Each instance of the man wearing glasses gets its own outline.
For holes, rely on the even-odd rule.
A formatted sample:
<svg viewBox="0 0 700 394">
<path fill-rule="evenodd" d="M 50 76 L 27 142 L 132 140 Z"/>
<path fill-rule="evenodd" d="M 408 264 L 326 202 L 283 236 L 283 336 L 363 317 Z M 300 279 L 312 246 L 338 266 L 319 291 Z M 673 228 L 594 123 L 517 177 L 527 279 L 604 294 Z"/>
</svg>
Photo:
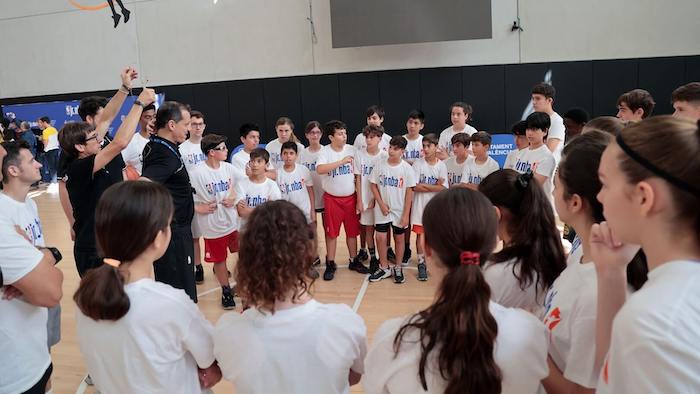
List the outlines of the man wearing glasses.
<svg viewBox="0 0 700 394">
<path fill-rule="evenodd" d="M 174 213 L 171 224 L 171 240 L 165 253 L 154 265 L 155 280 L 184 290 L 193 301 L 197 302 L 194 268 L 194 255 L 191 226 L 194 213 L 193 195 L 185 159 L 178 149 L 178 145 L 185 142 L 190 127 L 191 117 L 189 108 L 185 105 L 174 101 L 169 101 L 160 106 L 156 114 L 155 127 L 156 133 L 146 145 L 143 152 L 143 169 L 142 176 L 167 187 L 173 197 Z M 201 131 L 198 138 L 201 139 Z"/>
</svg>

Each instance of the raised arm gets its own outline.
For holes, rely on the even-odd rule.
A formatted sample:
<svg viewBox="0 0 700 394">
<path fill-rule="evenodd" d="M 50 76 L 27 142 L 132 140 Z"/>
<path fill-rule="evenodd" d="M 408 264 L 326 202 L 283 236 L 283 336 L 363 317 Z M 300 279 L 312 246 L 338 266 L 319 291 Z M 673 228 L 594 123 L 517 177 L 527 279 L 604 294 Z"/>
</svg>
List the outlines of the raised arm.
<svg viewBox="0 0 700 394">
<path fill-rule="evenodd" d="M 120 75 L 121 79 L 121 84 L 118 90 L 112 97 L 101 113 L 96 116 L 95 120 L 96 130 L 100 140 L 105 136 L 111 124 L 115 118 L 118 112 L 132 88 L 132 81 L 138 77 L 136 70 L 128 66 L 127 68 L 123 69 Z"/>
</svg>

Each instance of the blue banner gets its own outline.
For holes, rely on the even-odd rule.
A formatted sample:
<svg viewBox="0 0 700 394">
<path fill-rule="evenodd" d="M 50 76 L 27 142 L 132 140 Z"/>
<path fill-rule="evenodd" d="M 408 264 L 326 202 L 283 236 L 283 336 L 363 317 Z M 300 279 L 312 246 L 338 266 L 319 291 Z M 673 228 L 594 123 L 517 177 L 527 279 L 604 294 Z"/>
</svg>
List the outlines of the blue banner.
<svg viewBox="0 0 700 394">
<path fill-rule="evenodd" d="M 501 168 L 503 168 L 507 154 L 516 149 L 514 141 L 514 136 L 511 134 L 492 134 L 492 142 L 490 146 L 489 152 L 489 156 L 496 160 Z"/>
<path fill-rule="evenodd" d="M 82 121 L 78 113 L 79 100 L 72 101 L 61 101 L 42 103 L 20 104 L 2 106 L 2 112 L 5 117 L 11 120 L 16 119 L 29 122 L 32 128 L 38 127 L 37 120 L 44 116 L 50 117 L 52 126 L 59 130 L 62 128 L 65 123 Z M 130 110 L 137 96 L 128 96 L 111 125 L 108 132 L 112 137 Z M 156 107 L 163 103 L 164 99 L 164 94 L 157 94 Z"/>
</svg>

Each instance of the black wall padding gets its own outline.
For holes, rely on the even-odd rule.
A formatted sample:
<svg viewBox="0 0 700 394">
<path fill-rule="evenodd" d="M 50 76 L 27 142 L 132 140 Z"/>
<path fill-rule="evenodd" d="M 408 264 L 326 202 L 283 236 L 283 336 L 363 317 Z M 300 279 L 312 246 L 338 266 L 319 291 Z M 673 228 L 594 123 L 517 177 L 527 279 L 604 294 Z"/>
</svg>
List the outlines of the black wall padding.
<svg viewBox="0 0 700 394">
<path fill-rule="evenodd" d="M 575 106 L 584 108 L 593 116 L 616 114 L 616 99 L 624 92 L 636 88 L 644 88 L 651 92 L 657 104 L 654 114 L 671 114 L 670 94 L 677 87 L 690 81 L 700 81 L 700 56 L 677 57 L 544 63 L 435 68 L 349 73 L 175 85 L 156 87 L 157 92 L 165 93 L 166 99 L 188 103 L 205 114 L 208 131 L 228 135 L 231 147 L 240 144 L 238 129 L 243 122 L 255 122 L 263 128 L 263 143 L 275 138 L 274 123 L 279 116 L 288 116 L 295 122 L 297 136 L 304 141 L 303 128 L 307 121 L 318 120 L 322 123 L 332 119 L 339 119 L 348 123 L 349 144 L 366 123 L 365 110 L 371 104 L 382 104 L 386 110 L 385 128 L 393 134 L 404 134 L 406 116 L 411 109 L 421 108 L 427 116 L 424 132 L 439 132 L 450 124 L 449 106 L 453 102 L 463 100 L 475 107 L 473 125 L 478 129 L 494 133 L 505 132 L 520 118 L 529 101 L 532 86 L 542 80 L 548 70 L 552 70 L 552 80 L 557 91 L 554 108 L 561 114 Z M 0 104 L 10 104 L 72 100 L 94 94 L 108 96 L 115 91 L 103 91 L 3 99 Z"/>
</svg>

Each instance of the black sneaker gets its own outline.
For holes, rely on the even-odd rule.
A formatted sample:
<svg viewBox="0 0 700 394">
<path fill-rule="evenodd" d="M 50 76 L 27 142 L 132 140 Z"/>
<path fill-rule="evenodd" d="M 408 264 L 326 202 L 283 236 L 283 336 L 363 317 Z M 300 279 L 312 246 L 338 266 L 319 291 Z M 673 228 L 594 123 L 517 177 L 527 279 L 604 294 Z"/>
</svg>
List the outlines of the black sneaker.
<svg viewBox="0 0 700 394">
<path fill-rule="evenodd" d="M 376 271 L 369 276 L 369 281 L 372 282 L 377 282 L 383 279 L 388 278 L 391 276 L 391 268 L 386 268 L 386 269 L 379 267 Z"/>
<path fill-rule="evenodd" d="M 313 266 L 317 266 L 321 264 L 321 261 L 319 256 L 317 256 L 314 261 L 313 264 Z"/>
<path fill-rule="evenodd" d="M 408 266 L 412 254 L 410 248 L 406 248 L 402 259 L 402 266 Z"/>
<path fill-rule="evenodd" d="M 369 274 L 370 270 L 360 262 L 360 260 L 359 256 L 354 257 L 356 258 L 350 260 L 348 266 L 349 269 L 358 273 L 363 274 Z"/>
<path fill-rule="evenodd" d="M 200 264 L 195 266 L 195 280 L 197 284 L 202 284 L 204 281 L 204 277 L 203 266 Z"/>
<path fill-rule="evenodd" d="M 236 305 L 235 302 L 234 297 L 231 291 L 227 291 L 222 293 L 221 303 L 224 310 L 229 310 L 234 309 Z"/>
<path fill-rule="evenodd" d="M 393 268 L 394 283 L 399 284 L 400 284 L 405 282 L 405 278 L 402 271 L 402 267 L 401 266 L 397 266 Z"/>
<path fill-rule="evenodd" d="M 417 266 L 418 271 L 418 275 L 417 279 L 420 281 L 426 281 L 428 280 L 428 276 L 427 269 L 425 262 L 419 262 Z"/>
<path fill-rule="evenodd" d="M 396 256 L 394 251 L 390 246 L 387 251 L 387 258 L 390 262 L 395 263 L 396 259 Z"/>
<path fill-rule="evenodd" d="M 364 262 L 368 260 L 369 258 L 369 256 L 366 250 L 361 248 L 357 256 L 357 257 L 360 262 Z"/>
<path fill-rule="evenodd" d="M 379 267 L 379 260 L 375 257 L 373 256 L 370 260 L 369 269 L 371 273 L 372 273 L 376 272 Z"/>
<path fill-rule="evenodd" d="M 327 261 L 326 263 L 326 267 L 323 276 L 324 281 L 329 281 L 334 279 L 334 276 L 337 269 L 337 264 L 333 261 Z"/>
</svg>

